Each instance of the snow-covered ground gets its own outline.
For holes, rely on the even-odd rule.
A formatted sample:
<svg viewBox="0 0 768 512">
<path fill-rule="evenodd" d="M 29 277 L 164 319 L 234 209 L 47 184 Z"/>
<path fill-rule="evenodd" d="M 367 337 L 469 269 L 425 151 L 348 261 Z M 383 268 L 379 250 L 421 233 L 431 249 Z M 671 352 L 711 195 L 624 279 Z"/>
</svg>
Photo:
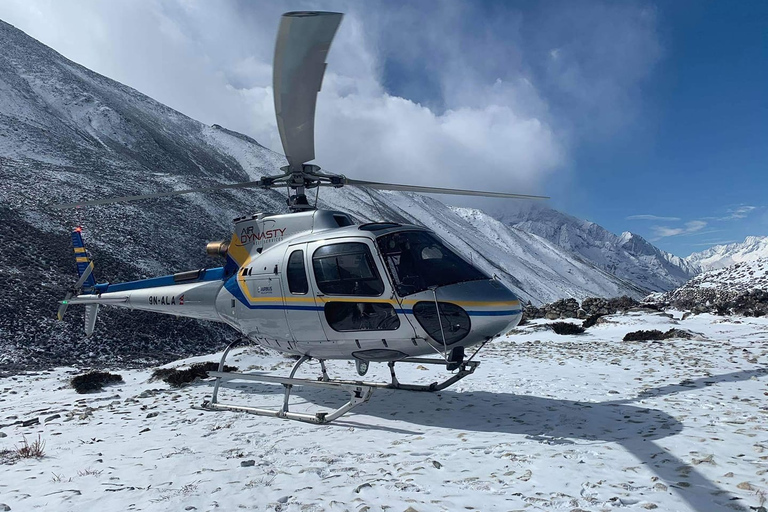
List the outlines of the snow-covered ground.
<svg viewBox="0 0 768 512">
<path fill-rule="evenodd" d="M 150 370 L 120 371 L 126 382 L 94 394 L 78 395 L 66 383 L 74 373 L 71 368 L 0 379 L 0 451 L 39 438 L 45 442 L 45 457 L 0 465 L 0 501 L 12 510 L 280 510 L 284 511 L 579 510 L 647 509 L 708 511 L 759 507 L 761 493 L 768 490 L 768 319 L 699 315 L 680 321 L 658 314 L 613 315 L 581 336 L 557 336 L 539 320 L 495 341 L 483 351 L 477 372 L 448 390 L 433 394 L 377 389 L 370 401 L 332 425 L 320 426 L 231 412 L 204 412 L 191 408 L 211 393 L 208 381 L 177 390 L 149 380 Z M 283 400 L 281 386 L 233 384 L 222 391 L 221 400 L 262 406 L 277 405 Z M 293 361 L 276 354 L 265 355 L 246 347 L 229 357 L 233 365 L 286 373 Z M 640 329 L 668 330 L 673 327 L 697 333 L 694 339 L 657 342 L 622 342 L 623 334 Z M 341 404 L 347 397 L 318 390 L 296 388 L 293 411 Z M 437 372 L 403 364 L 398 373 L 402 381 L 432 382 Z M 330 362 L 329 369 L 333 375 L 353 377 L 352 363 Z M 386 365 L 378 364 L 366 378 L 386 379 Z M 13 422 L 40 417 L 40 423 L 26 427 Z M 316 373 L 318 366 L 308 362 L 304 375 Z"/>
</svg>

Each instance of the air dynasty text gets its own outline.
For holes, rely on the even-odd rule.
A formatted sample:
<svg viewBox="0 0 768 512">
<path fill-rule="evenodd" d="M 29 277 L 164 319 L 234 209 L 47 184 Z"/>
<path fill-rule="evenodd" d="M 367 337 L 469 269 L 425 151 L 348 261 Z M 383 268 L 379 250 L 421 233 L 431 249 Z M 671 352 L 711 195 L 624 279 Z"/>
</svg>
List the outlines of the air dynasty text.
<svg viewBox="0 0 768 512">
<path fill-rule="evenodd" d="M 273 242 L 283 238 L 286 228 L 277 228 L 268 230 L 258 233 L 254 233 L 253 226 L 249 226 L 241 231 L 240 238 L 240 242 L 243 244 L 254 243 L 263 240 L 266 242 Z"/>
</svg>

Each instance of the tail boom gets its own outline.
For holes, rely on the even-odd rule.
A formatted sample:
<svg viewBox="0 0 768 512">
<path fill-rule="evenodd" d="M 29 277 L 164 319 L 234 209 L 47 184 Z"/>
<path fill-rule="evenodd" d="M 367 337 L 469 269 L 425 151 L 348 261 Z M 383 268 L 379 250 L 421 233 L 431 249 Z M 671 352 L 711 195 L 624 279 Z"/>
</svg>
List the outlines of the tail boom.
<svg viewBox="0 0 768 512">
<path fill-rule="evenodd" d="M 101 304 L 207 320 L 225 321 L 217 311 L 216 303 L 220 291 L 224 285 L 225 271 L 222 267 L 196 270 L 142 280 L 113 284 L 107 283 L 97 284 L 93 274 L 93 263 L 89 254 L 84 245 L 81 227 L 72 230 L 71 237 L 79 278 L 75 285 L 60 303 L 57 318 L 62 319 L 69 305 L 85 305 L 85 331 L 87 336 L 93 332 L 98 311 Z"/>
<path fill-rule="evenodd" d="M 223 321 L 216 309 L 216 302 L 219 292 L 223 288 L 224 281 L 207 281 L 165 286 L 154 286 L 109 292 L 86 294 L 80 295 L 69 300 L 69 304 L 98 305 L 108 305 L 171 315 L 217 321 Z M 150 283 L 159 278 L 144 280 Z M 132 282 L 138 284 L 142 281 Z M 114 285 L 119 289 L 120 285 Z"/>
</svg>

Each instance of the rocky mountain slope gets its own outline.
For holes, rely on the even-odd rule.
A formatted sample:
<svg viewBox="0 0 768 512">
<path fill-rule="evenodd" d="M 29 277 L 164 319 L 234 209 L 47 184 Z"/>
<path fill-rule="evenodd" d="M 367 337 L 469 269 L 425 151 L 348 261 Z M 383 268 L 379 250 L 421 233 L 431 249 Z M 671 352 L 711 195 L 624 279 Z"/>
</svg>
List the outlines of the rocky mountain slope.
<svg viewBox="0 0 768 512">
<path fill-rule="evenodd" d="M 205 242 L 229 238 L 231 218 L 258 211 L 285 212 L 285 196 L 279 191 L 240 190 L 68 211 L 50 210 L 49 204 L 253 180 L 276 172 L 285 159 L 249 138 L 216 125 L 208 127 L 137 92 L 70 61 L 10 25 L 0 22 L 0 222 L 0 239 L 5 249 L 0 256 L 0 300 L 6 310 L 0 318 L 0 369 L 99 361 L 142 363 L 216 349 L 235 333 L 228 329 L 208 323 L 105 308 L 92 338 L 83 338 L 81 311 L 73 308 L 64 323 L 53 320 L 58 302 L 76 279 L 68 231 L 75 225 L 83 225 L 87 244 L 96 257 L 96 272 L 98 280 L 116 282 L 221 264 L 204 256 Z M 688 274 L 670 258 L 665 264 L 649 243 L 648 255 L 584 238 L 585 246 L 606 246 L 603 252 L 580 251 L 581 245 L 565 246 L 551 237 L 566 216 L 548 209 L 526 230 L 524 226 L 506 226 L 480 211 L 449 208 L 435 199 L 400 193 L 351 189 L 323 191 L 319 206 L 348 211 L 361 221 L 388 220 L 418 223 L 430 227 L 488 272 L 497 275 L 525 299 L 539 304 L 565 297 L 644 295 L 649 291 L 664 290 L 680 284 Z M 599 226 L 593 225 L 592 234 L 610 239 Z M 616 247 L 624 251 L 618 259 L 609 255 Z M 631 270 L 633 260 L 642 266 Z"/>
<path fill-rule="evenodd" d="M 768 257 L 751 261 L 746 261 L 729 266 L 708 271 L 698 275 L 678 289 L 661 294 L 653 294 L 645 300 L 696 313 L 711 312 L 719 314 L 737 314 L 749 316 L 768 316 Z"/>
<path fill-rule="evenodd" d="M 537 203 L 504 205 L 504 209 L 495 211 L 493 216 L 509 228 L 540 236 L 556 246 L 616 277 L 632 283 L 639 288 L 656 291 L 668 290 L 680 286 L 698 272 L 698 268 L 682 259 L 659 249 L 638 235 L 628 232 L 617 235 L 592 222 L 579 219 Z"/>
<path fill-rule="evenodd" d="M 764 258 L 768 258 L 768 236 L 747 236 L 744 242 L 727 244 L 714 246 L 704 251 L 694 253 L 685 258 L 686 262 L 699 268 L 703 271 L 711 270 L 725 267 L 742 262 L 752 262 Z"/>
</svg>

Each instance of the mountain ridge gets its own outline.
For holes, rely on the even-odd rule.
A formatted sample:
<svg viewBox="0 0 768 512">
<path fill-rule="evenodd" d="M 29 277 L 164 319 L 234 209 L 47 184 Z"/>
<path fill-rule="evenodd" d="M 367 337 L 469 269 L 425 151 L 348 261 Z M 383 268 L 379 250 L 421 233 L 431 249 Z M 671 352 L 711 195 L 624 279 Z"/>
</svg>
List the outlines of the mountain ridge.
<svg viewBox="0 0 768 512">
<path fill-rule="evenodd" d="M 768 258 L 768 236 L 747 236 L 743 242 L 736 242 L 728 244 L 722 244 L 714 246 L 699 252 L 693 253 L 685 258 L 688 263 L 696 266 L 703 271 L 707 271 L 726 267 L 738 263 L 756 261 L 763 258 Z"/>
<path fill-rule="evenodd" d="M 278 172 L 286 159 L 249 137 L 216 125 L 207 126 L 136 91 L 69 60 L 10 25 L 0 21 L 0 143 L 0 221 L 8 226 L 0 236 L 8 251 L 0 255 L 0 297 L 11 313 L 0 318 L 0 368 L 107 361 L 139 364 L 217 350 L 235 334 L 225 326 L 105 307 L 92 338 L 83 338 L 81 313 L 73 307 L 64 322 L 53 321 L 58 302 L 76 279 L 68 231 L 75 225 L 83 225 L 87 244 L 95 256 L 96 276 L 101 281 L 120 282 L 220 264 L 204 255 L 206 242 L 230 238 L 232 218 L 257 211 L 286 213 L 285 194 L 277 190 L 233 190 L 66 211 L 51 211 L 48 205 L 76 200 L 212 186 L 255 179 Z M 641 266 L 634 274 L 614 275 L 611 267 L 517 227 L 504 225 L 480 210 L 457 210 L 427 196 L 352 188 L 322 190 L 318 207 L 345 210 L 363 222 L 386 219 L 429 226 L 487 273 L 496 275 L 525 300 L 543 304 L 564 297 L 632 295 L 639 298 L 680 278 L 661 264 Z M 662 277 L 645 276 L 659 269 Z"/>
<path fill-rule="evenodd" d="M 697 273 L 698 269 L 681 258 L 665 252 L 654 246 L 639 235 L 628 232 L 617 235 L 594 223 L 536 204 L 529 204 L 491 213 L 494 217 L 506 225 L 538 235 L 561 248 L 586 259 L 598 267 L 622 279 L 627 280 L 644 289 L 651 291 L 663 291 L 678 287 Z"/>
</svg>

